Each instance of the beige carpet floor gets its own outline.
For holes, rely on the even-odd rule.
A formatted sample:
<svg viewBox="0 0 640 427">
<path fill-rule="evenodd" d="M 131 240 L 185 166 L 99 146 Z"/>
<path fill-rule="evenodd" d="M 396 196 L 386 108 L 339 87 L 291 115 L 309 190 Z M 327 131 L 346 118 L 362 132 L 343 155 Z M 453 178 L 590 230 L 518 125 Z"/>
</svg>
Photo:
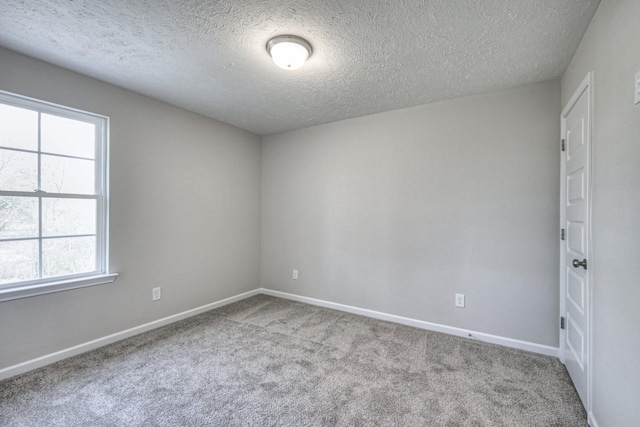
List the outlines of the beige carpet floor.
<svg viewBox="0 0 640 427">
<path fill-rule="evenodd" d="M 563 365 L 554 358 L 433 332 L 261 295 L 56 363 L 0 383 L 0 425 L 5 426 L 511 426 L 587 426 L 585 413 Z"/>
</svg>

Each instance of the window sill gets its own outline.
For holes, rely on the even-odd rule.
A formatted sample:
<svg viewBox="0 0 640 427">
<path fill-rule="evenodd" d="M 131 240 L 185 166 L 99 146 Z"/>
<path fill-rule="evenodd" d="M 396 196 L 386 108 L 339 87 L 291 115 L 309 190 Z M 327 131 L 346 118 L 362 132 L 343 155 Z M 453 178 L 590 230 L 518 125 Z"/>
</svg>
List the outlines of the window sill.
<svg viewBox="0 0 640 427">
<path fill-rule="evenodd" d="M 103 274 L 84 277 L 61 280 L 24 286 L 17 286 L 13 288 L 0 289 L 0 302 L 30 297 L 38 295 L 46 294 L 85 287 L 111 283 L 117 278 L 118 274 Z"/>
</svg>

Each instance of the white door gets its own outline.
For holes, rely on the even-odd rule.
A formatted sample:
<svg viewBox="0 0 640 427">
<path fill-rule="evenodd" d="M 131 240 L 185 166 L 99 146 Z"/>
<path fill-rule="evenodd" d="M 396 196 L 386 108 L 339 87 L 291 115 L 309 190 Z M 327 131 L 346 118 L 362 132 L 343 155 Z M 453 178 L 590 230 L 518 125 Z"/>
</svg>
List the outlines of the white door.
<svg viewBox="0 0 640 427">
<path fill-rule="evenodd" d="M 590 152 L 591 126 L 590 120 L 591 98 L 591 77 L 589 74 L 562 113 L 563 150 L 562 155 L 562 193 L 561 216 L 563 241 L 561 247 L 561 313 L 564 328 L 561 332 L 561 357 L 572 379 L 585 408 L 589 411 L 590 389 L 590 295 L 589 276 L 590 261 L 589 257 L 590 235 Z"/>
</svg>

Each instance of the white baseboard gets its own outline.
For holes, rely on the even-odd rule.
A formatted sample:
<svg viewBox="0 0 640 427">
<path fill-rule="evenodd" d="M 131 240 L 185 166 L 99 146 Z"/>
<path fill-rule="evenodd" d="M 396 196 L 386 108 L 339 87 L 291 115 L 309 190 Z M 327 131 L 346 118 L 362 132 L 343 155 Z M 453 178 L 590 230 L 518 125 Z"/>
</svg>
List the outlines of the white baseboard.
<svg viewBox="0 0 640 427">
<path fill-rule="evenodd" d="M 40 357 L 8 367 L 0 369 L 0 381 L 56 362 L 121 340 L 147 331 L 167 325 L 192 316 L 242 300 L 261 293 L 261 289 L 257 289 L 252 291 L 247 292 L 215 302 L 192 309 L 170 316 L 138 326 L 100 338 Z"/>
<path fill-rule="evenodd" d="M 448 326 L 380 312 L 303 296 L 262 288 L 261 293 L 272 296 L 342 311 L 406 325 L 418 328 L 477 340 L 546 355 L 555 357 L 559 357 L 559 348 L 489 334 Z"/>
<path fill-rule="evenodd" d="M 599 427 L 598 423 L 593 413 L 594 412 L 589 412 L 588 417 L 588 424 L 592 427 Z"/>
<path fill-rule="evenodd" d="M 261 288 L 208 304 L 151 322 L 49 354 L 8 367 L 0 369 L 0 381 L 56 362 L 121 340 L 144 332 L 170 324 L 222 306 L 236 302 L 262 293 L 268 295 L 351 313 L 419 328 L 473 339 L 550 356 L 558 357 L 558 348 L 513 339 L 409 318 L 356 307 L 293 294 Z M 592 427 L 599 427 L 592 413 L 589 413 L 589 422 Z"/>
</svg>

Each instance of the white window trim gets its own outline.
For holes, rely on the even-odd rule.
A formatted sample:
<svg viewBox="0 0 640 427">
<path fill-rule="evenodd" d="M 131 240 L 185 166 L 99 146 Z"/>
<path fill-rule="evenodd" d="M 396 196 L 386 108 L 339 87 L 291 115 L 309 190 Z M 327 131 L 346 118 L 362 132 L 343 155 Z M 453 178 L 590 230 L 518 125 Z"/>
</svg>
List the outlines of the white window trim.
<svg viewBox="0 0 640 427">
<path fill-rule="evenodd" d="M 61 280 L 48 280 L 44 282 L 30 285 L 23 285 L 19 284 L 14 287 L 0 290 L 0 302 L 18 299 L 51 293 L 92 286 L 111 283 L 117 278 L 118 274 L 113 273 L 109 274 L 90 275 L 76 278 L 68 278 L 68 276 Z"/>
<path fill-rule="evenodd" d="M 119 274 L 109 273 L 109 126 L 109 117 L 72 108 L 0 90 L 0 102 L 6 104 L 52 114 L 63 117 L 85 121 L 89 120 L 96 125 L 96 139 L 102 142 L 96 145 L 95 161 L 96 173 L 96 194 L 102 194 L 97 198 L 96 253 L 96 271 L 86 273 L 10 283 L 0 285 L 0 302 L 73 289 L 103 284 L 112 283 Z M 4 195 L 18 195 L 19 192 L 6 192 L 0 191 Z M 55 196 L 66 196 L 56 194 Z"/>
</svg>

